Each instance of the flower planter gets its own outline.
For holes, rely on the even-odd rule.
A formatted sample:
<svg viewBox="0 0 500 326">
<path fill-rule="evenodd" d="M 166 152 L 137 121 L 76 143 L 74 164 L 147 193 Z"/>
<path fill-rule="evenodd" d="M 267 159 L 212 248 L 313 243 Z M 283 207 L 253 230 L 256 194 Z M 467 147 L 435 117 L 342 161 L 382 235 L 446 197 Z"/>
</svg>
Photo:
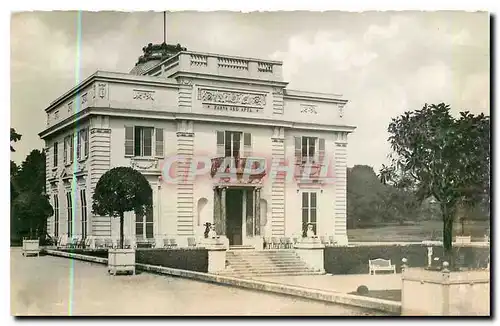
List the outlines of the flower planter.
<svg viewBox="0 0 500 326">
<path fill-rule="evenodd" d="M 108 273 L 115 275 L 119 273 L 132 273 L 132 275 L 135 275 L 135 249 L 108 249 Z"/>
<path fill-rule="evenodd" d="M 458 243 L 470 243 L 471 241 L 471 236 L 456 236 L 455 242 Z"/>
<path fill-rule="evenodd" d="M 32 240 L 24 239 L 23 242 L 23 246 L 22 255 L 26 257 L 26 256 L 33 255 L 39 256 L 40 248 L 39 243 L 39 239 Z"/>
<path fill-rule="evenodd" d="M 427 270 L 422 268 L 406 268 L 402 274 L 402 307 L 401 314 L 405 316 L 490 316 L 490 275 L 489 270 L 479 270 L 451 272 L 445 269 L 440 271 Z"/>
</svg>

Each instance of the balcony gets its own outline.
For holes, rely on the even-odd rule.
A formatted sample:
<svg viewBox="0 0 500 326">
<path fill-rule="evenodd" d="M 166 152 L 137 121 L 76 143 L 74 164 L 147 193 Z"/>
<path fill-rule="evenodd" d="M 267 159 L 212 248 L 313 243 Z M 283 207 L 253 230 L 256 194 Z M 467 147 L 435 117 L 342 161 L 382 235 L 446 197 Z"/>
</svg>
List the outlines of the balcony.
<svg viewBox="0 0 500 326">
<path fill-rule="evenodd" d="M 256 183 L 260 183 L 266 174 L 265 160 L 258 158 L 250 158 L 215 157 L 211 161 L 211 177 L 222 183 L 247 183 L 251 184 Z"/>
<path fill-rule="evenodd" d="M 322 160 L 318 162 L 312 161 L 306 161 L 295 165 L 295 171 L 294 176 L 298 183 L 322 183 L 333 176 L 329 168 L 329 165 Z"/>
</svg>

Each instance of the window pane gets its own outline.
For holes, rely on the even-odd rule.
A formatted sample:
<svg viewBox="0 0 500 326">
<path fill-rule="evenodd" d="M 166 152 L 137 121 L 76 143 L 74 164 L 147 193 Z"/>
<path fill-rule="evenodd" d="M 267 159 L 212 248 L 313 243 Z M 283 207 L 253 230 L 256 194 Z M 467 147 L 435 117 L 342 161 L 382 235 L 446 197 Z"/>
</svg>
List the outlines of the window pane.
<svg viewBox="0 0 500 326">
<path fill-rule="evenodd" d="M 137 213 L 136 218 L 136 222 L 138 223 L 143 221 L 143 216 L 142 215 L 138 215 Z"/>
<path fill-rule="evenodd" d="M 229 157 L 233 156 L 231 154 L 231 132 L 227 131 L 225 133 L 225 157 Z"/>
<path fill-rule="evenodd" d="M 234 133 L 232 134 L 233 138 L 233 157 L 239 157 L 240 155 L 240 148 L 241 134 L 239 133 Z"/>
<path fill-rule="evenodd" d="M 316 216 L 317 212 L 316 208 L 311 208 L 310 211 L 310 221 L 308 222 L 315 223 L 316 223 Z"/>
<path fill-rule="evenodd" d="M 153 210 L 151 209 L 149 209 L 146 214 L 146 222 L 153 222 Z"/>
<path fill-rule="evenodd" d="M 317 207 L 316 202 L 317 198 L 317 194 L 315 193 L 310 193 L 311 199 L 311 205 L 309 205 L 313 208 L 316 208 Z"/>
<path fill-rule="evenodd" d="M 307 153 L 308 147 L 308 138 L 306 137 L 302 137 L 302 157 L 307 157 L 308 155 L 308 151 Z"/>
<path fill-rule="evenodd" d="M 136 223 L 136 237 L 138 238 L 142 238 L 144 237 L 143 230 L 143 224 L 141 223 Z"/>
<path fill-rule="evenodd" d="M 153 238 L 153 223 L 146 223 L 146 238 Z"/>
<path fill-rule="evenodd" d="M 217 145 L 224 145 L 224 132 L 222 131 L 217 131 L 217 136 L 216 134 L 217 141 Z"/>
<path fill-rule="evenodd" d="M 153 129 L 151 128 L 143 128 L 143 139 L 144 143 L 143 148 L 143 156 L 152 156 L 152 139 Z"/>
<path fill-rule="evenodd" d="M 142 128 L 140 127 L 135 127 L 134 130 L 134 144 L 135 146 L 134 151 L 134 155 L 137 156 L 141 156 L 142 153 L 141 152 L 142 143 L 143 143 L 141 138 Z"/>
<path fill-rule="evenodd" d="M 313 138 L 309 138 L 309 157 L 314 157 L 315 153 L 315 140 L 317 139 Z"/>
<path fill-rule="evenodd" d="M 308 201 L 309 193 L 305 192 L 303 192 L 302 195 L 302 208 L 308 208 L 309 206 Z"/>
<path fill-rule="evenodd" d="M 247 146 L 251 146 L 251 134 L 249 133 L 244 133 L 244 145 Z"/>
</svg>

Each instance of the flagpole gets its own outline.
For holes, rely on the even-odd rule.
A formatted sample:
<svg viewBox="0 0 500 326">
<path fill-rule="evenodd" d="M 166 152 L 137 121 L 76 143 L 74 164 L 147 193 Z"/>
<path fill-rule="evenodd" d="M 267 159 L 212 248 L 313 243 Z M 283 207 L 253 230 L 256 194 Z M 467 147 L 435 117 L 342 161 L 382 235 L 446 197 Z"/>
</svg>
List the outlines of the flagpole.
<svg viewBox="0 0 500 326">
<path fill-rule="evenodd" d="M 164 11 L 164 17 L 163 21 L 164 25 L 163 27 L 164 33 L 163 32 L 164 36 L 163 43 L 166 43 L 166 32 L 167 34 L 166 27 L 166 11 Z"/>
</svg>

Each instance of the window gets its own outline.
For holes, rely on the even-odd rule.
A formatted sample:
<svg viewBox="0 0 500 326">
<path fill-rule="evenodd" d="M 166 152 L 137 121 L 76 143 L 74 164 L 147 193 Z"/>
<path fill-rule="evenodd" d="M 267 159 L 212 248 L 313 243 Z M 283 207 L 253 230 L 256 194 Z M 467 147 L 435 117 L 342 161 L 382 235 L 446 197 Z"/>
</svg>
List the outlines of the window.
<svg viewBox="0 0 500 326">
<path fill-rule="evenodd" d="M 317 194 L 314 192 L 302 192 L 302 225 L 303 235 L 305 238 L 307 230 L 307 226 L 309 223 L 313 225 L 313 230 L 317 235 Z"/>
<path fill-rule="evenodd" d="M 54 155 L 53 156 L 53 167 L 57 167 L 58 165 L 58 142 L 55 142 L 53 146 Z"/>
<path fill-rule="evenodd" d="M 67 206 L 67 231 L 68 237 L 71 237 L 73 233 L 72 234 L 73 225 L 72 206 L 72 199 L 71 192 L 67 192 L 66 194 Z"/>
<path fill-rule="evenodd" d="M 56 239 L 59 235 L 59 207 L 58 196 L 57 194 L 53 196 L 54 204 L 54 236 Z"/>
<path fill-rule="evenodd" d="M 83 158 L 87 158 L 88 156 L 88 129 L 83 129 L 79 131 L 77 139 L 77 159 L 79 160 Z"/>
<path fill-rule="evenodd" d="M 325 153 L 325 138 L 309 137 L 295 137 L 295 150 L 296 162 L 301 163 L 306 163 L 304 162 L 313 163 L 319 163 L 323 162 L 324 157 Z"/>
<path fill-rule="evenodd" d="M 316 150 L 316 139 L 318 138 L 310 137 L 302 137 L 302 158 L 308 160 L 314 159 Z"/>
<path fill-rule="evenodd" d="M 125 156 L 132 156 L 151 157 L 154 155 L 158 157 L 164 157 L 164 140 L 163 129 L 161 128 L 144 127 L 138 126 L 133 127 L 125 127 Z M 153 151 L 153 141 L 155 141 L 154 152 Z"/>
<path fill-rule="evenodd" d="M 153 212 L 151 207 L 150 209 L 146 209 L 148 210 L 144 216 L 140 215 L 136 215 L 136 238 L 139 239 L 149 239 L 153 238 Z"/>
<path fill-rule="evenodd" d="M 74 143 L 73 144 L 74 139 L 73 134 L 70 135 L 64 138 L 64 164 L 73 163 L 73 159 Z"/>
<path fill-rule="evenodd" d="M 80 190 L 81 210 L 81 229 L 82 239 L 85 239 L 87 236 L 87 209 L 86 196 L 86 192 L 85 188 Z"/>
</svg>

